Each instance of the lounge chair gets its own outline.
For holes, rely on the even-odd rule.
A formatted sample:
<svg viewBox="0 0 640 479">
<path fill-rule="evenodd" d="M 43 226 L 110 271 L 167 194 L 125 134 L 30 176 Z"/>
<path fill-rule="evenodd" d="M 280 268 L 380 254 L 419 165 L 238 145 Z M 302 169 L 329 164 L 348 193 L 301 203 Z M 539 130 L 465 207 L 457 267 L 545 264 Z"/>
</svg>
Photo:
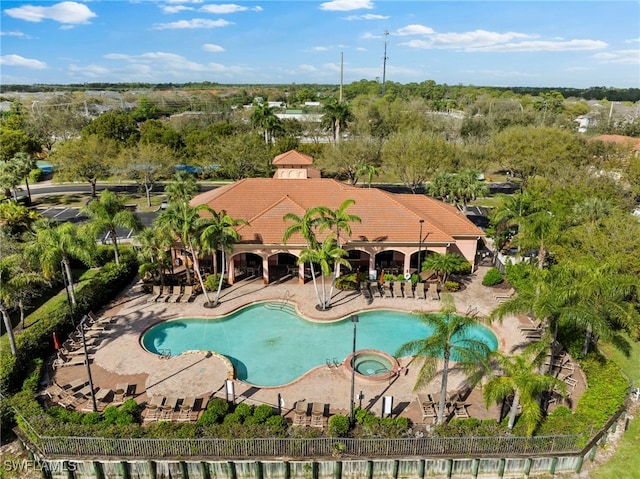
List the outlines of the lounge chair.
<svg viewBox="0 0 640 479">
<path fill-rule="evenodd" d="M 431 283 L 429 286 L 429 295 L 430 299 L 435 300 L 439 300 L 440 298 L 438 290 L 438 287 L 436 283 Z"/>
<path fill-rule="evenodd" d="M 504 293 L 497 293 L 494 295 L 496 300 L 499 302 L 503 302 L 511 298 L 515 293 L 515 289 L 511 288 L 508 292 Z"/>
<path fill-rule="evenodd" d="M 382 286 L 383 296 L 386 298 L 390 298 L 392 297 L 392 293 L 391 288 L 388 282 L 386 282 L 382 284 Z"/>
<path fill-rule="evenodd" d="M 163 403 L 165 398 L 160 396 L 153 396 L 150 401 L 146 404 L 144 417 L 144 421 L 155 421 L 159 420 L 161 411 L 160 408 Z"/>
<path fill-rule="evenodd" d="M 177 421 L 189 421 L 193 420 L 193 411 L 195 404 L 195 397 L 186 397 L 183 401 L 179 408 L 178 414 Z"/>
<path fill-rule="evenodd" d="M 529 325 L 519 325 L 519 327 L 520 331 L 525 332 L 538 332 L 542 330 L 543 322 L 539 320 L 535 322 L 533 322 Z"/>
<path fill-rule="evenodd" d="M 467 405 L 461 402 L 457 402 L 452 405 L 452 407 L 455 418 L 469 418 L 470 416 L 467 410 Z"/>
<path fill-rule="evenodd" d="M 165 301 L 169 303 L 173 303 L 178 302 L 182 294 L 181 287 L 182 286 L 173 286 L 171 293 L 166 299 Z"/>
<path fill-rule="evenodd" d="M 160 285 L 153 285 L 152 290 L 151 296 L 149 297 L 148 302 L 156 302 L 158 299 L 162 294 L 162 289 Z"/>
<path fill-rule="evenodd" d="M 312 408 L 311 422 L 311 426 L 319 428 L 324 429 L 327 423 L 327 419 L 324 415 L 325 405 L 321 403 L 314 402 Z"/>
<path fill-rule="evenodd" d="M 403 297 L 402 287 L 402 283 L 398 281 L 394 281 L 393 286 L 393 295 L 395 298 L 399 298 Z"/>
<path fill-rule="evenodd" d="M 413 285 L 410 281 L 406 281 L 404 285 L 404 297 L 407 298 L 414 298 L 414 294 Z"/>
<path fill-rule="evenodd" d="M 361 282 L 360 285 L 360 289 L 365 298 L 370 299 L 372 298 L 372 294 L 370 289 L 369 288 L 369 284 L 366 282 Z"/>
<path fill-rule="evenodd" d="M 124 402 L 127 397 L 129 388 L 129 383 L 118 383 L 114 392 L 113 404 L 120 404 Z"/>
<path fill-rule="evenodd" d="M 295 403 L 294 410 L 293 425 L 301 426 L 305 426 L 309 424 L 307 413 L 307 403 L 304 401 L 298 401 Z"/>
<path fill-rule="evenodd" d="M 165 302 L 168 297 L 169 297 L 171 292 L 171 288 L 168 286 L 164 286 L 160 295 L 154 300 L 157 302 Z"/>
<path fill-rule="evenodd" d="M 416 283 L 415 292 L 415 297 L 421 299 L 426 299 L 425 290 L 425 283 L 421 282 L 417 282 L 419 283 Z"/>
<path fill-rule="evenodd" d="M 435 404 L 431 395 L 419 393 L 417 395 L 417 401 L 421 411 L 423 420 L 428 419 L 435 420 L 437 416 Z"/>
</svg>

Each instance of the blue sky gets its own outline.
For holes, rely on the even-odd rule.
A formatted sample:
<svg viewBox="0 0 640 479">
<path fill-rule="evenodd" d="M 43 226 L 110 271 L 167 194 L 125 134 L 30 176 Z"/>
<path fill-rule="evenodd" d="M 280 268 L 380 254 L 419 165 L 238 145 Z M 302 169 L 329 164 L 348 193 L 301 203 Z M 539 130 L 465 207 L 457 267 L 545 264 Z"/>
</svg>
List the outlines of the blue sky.
<svg viewBox="0 0 640 479">
<path fill-rule="evenodd" d="M 1 1 L 0 83 L 7 84 L 109 82 L 185 83 L 203 81 L 246 84 L 269 83 L 340 83 L 341 53 L 344 59 L 344 82 L 382 79 L 385 42 L 387 50 L 386 80 L 403 83 L 433 80 L 438 83 L 485 86 L 604 87 L 640 87 L 640 1 L 444 1 L 336 0 L 324 1 L 235 1 L 181 0 Z"/>
</svg>

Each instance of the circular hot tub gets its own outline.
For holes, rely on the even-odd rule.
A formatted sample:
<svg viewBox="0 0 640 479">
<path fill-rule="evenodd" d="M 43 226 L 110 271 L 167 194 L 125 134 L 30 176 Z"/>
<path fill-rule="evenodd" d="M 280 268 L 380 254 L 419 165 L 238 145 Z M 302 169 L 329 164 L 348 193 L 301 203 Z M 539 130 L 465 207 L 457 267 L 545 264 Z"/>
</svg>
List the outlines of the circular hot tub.
<svg viewBox="0 0 640 479">
<path fill-rule="evenodd" d="M 398 374 L 399 370 L 399 365 L 396 359 L 392 356 L 382 351 L 372 349 L 356 351 L 354 360 L 353 354 L 348 356 L 344 362 L 346 370 L 350 375 L 355 368 L 355 375 L 367 380 L 376 381 L 386 380 Z"/>
</svg>

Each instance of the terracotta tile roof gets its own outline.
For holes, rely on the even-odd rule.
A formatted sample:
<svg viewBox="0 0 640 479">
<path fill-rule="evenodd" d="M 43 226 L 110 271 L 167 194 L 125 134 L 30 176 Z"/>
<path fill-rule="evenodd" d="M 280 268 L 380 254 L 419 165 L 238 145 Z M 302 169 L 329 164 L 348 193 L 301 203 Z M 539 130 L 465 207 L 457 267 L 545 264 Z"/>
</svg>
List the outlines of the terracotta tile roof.
<svg viewBox="0 0 640 479">
<path fill-rule="evenodd" d="M 640 150 L 640 138 L 632 137 L 621 135 L 607 134 L 592 137 L 591 140 L 595 140 L 600 141 L 607 143 L 613 143 L 632 146 L 636 150 Z"/>
<path fill-rule="evenodd" d="M 289 151 L 275 157 L 272 163 L 274 165 L 305 165 L 307 166 L 313 164 L 313 158 L 308 155 L 300 153 L 294 150 Z"/>
<path fill-rule="evenodd" d="M 250 224 L 239 228 L 242 243 L 281 244 L 284 231 L 292 223 L 283 221 L 284 214 L 293 213 L 302 216 L 307 208 L 322 206 L 335 210 L 348 198 L 356 201 L 346 212 L 361 217 L 362 223 L 351 223 L 352 233 L 348 242 L 374 242 L 404 244 L 418 243 L 420 219 L 424 219 L 423 228 L 423 243 L 444 243 L 455 242 L 455 238 L 485 235 L 456 208 L 424 195 L 396 194 L 373 188 L 361 188 L 348 185 L 332 179 L 319 178 L 305 179 L 284 179 L 248 178 L 198 195 L 191 200 L 191 205 L 207 204 L 217 211 L 225 210 L 231 217 L 248 220 Z M 294 236 L 289 240 L 288 245 L 303 244 L 301 236 Z M 347 238 L 346 233 L 341 233 L 343 241 Z"/>
</svg>

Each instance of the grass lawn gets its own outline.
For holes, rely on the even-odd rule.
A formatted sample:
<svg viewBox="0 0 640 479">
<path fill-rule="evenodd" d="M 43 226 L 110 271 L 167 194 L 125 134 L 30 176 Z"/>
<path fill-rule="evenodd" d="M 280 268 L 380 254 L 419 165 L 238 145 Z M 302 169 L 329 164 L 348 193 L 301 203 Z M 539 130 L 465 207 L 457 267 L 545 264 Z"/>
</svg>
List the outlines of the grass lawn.
<svg viewBox="0 0 640 479">
<path fill-rule="evenodd" d="M 590 479 L 607 479 L 611 478 L 622 479 L 632 479 L 640 477 L 640 455 L 638 447 L 640 443 L 640 419 L 636 411 L 636 416 L 631 422 L 627 430 L 618 444 L 614 455 L 608 462 L 590 471 Z M 629 358 L 608 344 L 604 344 L 600 347 L 611 359 L 615 361 L 634 383 L 635 388 L 640 386 L 640 343 L 629 340 L 632 347 Z"/>
</svg>

